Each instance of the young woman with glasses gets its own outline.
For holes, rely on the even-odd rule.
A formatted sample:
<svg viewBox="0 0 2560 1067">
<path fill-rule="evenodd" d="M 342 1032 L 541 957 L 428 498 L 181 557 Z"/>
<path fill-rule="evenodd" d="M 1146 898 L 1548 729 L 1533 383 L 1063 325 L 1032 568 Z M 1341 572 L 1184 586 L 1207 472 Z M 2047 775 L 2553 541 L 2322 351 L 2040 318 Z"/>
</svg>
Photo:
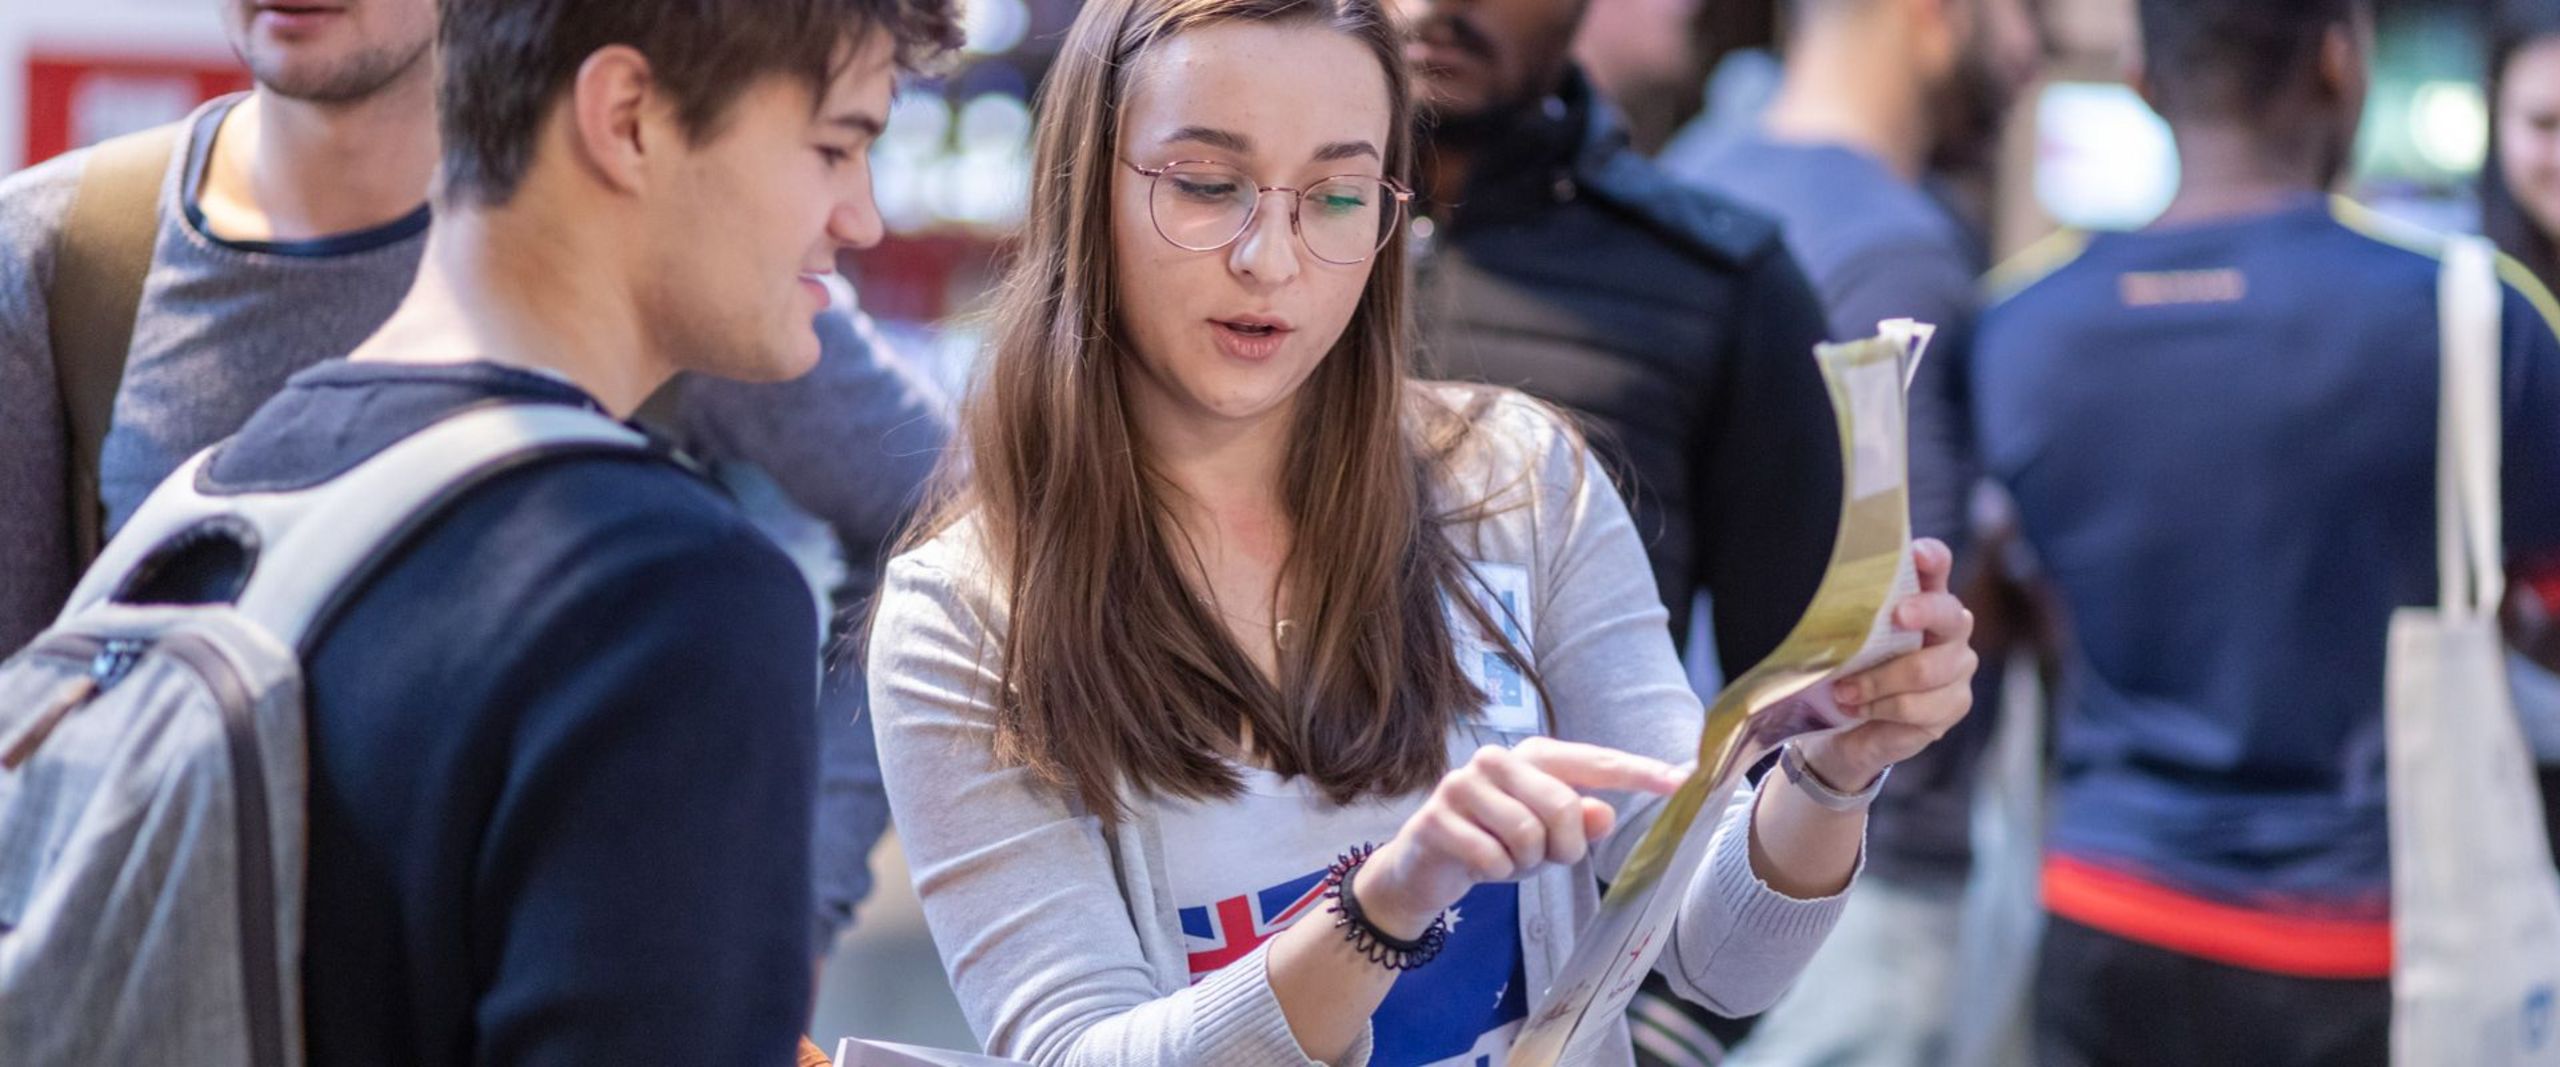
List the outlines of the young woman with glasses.
<svg viewBox="0 0 2560 1067">
<path fill-rule="evenodd" d="M 1043 1064 L 1500 1063 L 1600 896 L 1692 756 L 1703 718 L 1673 652 L 1639 538 L 1620 499 L 1560 417 L 1514 394 L 1409 380 L 1403 230 L 1414 145 L 1401 41 L 1376 0 L 1094 0 L 1071 29 L 1040 103 L 1030 217 L 946 494 L 890 567 L 870 640 L 872 704 L 892 806 L 933 933 L 967 1015 L 990 1051 Z M 1924 592 L 1896 609 L 1928 646 L 1847 682 L 1841 695 L 1867 722 L 1805 745 L 1725 812 L 1660 967 L 1685 994 L 1737 1015 L 1766 1008 L 1827 931 L 1858 864 L 1866 804 L 1890 764 L 1927 746 L 1967 711 L 1970 616 L 1944 591 L 1948 557 L 1933 543 L 1918 550 Z"/>
</svg>

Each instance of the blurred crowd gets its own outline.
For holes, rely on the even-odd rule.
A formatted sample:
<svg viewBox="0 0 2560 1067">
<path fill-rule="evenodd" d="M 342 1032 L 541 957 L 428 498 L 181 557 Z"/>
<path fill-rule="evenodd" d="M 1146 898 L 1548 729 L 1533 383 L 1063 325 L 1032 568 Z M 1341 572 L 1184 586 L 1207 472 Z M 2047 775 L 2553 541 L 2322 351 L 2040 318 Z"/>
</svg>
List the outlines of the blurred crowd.
<svg viewBox="0 0 2560 1067">
<path fill-rule="evenodd" d="M 1070 30 L 1031 133 L 1027 221 L 998 251 L 1008 280 L 950 332 L 983 346 L 949 366 L 882 329 L 838 272 L 885 236 L 862 155 L 887 131 L 891 84 L 935 77 L 961 17 L 940 0 L 773 4 L 222 0 L 227 30 L 256 83 L 176 122 L 36 163 L 0 182 L 0 648 L 32 672 L 85 605 L 222 603 L 261 559 L 134 544 L 179 491 L 215 498 L 321 486 L 440 420 L 492 405 L 565 405 L 629 421 L 685 470 L 553 465 L 495 478 L 354 578 L 295 651 L 309 682 L 306 870 L 290 1059 L 332 1063 L 743 1062 L 804 1027 L 823 967 L 871 890 L 870 855 L 898 827 L 934 936 L 981 1045 L 1036 1063 L 1499 1063 L 1540 1007 L 1550 920 L 1571 929 L 1622 856 L 1532 800 L 1643 791 L 1552 739 L 1680 762 L 1698 697 L 1777 648 L 1821 583 L 1841 516 L 1835 401 L 1810 357 L 1893 318 L 1937 332 L 1907 389 L 1909 512 L 1928 644 L 1852 703 L 1862 739 L 1795 746 L 1754 779 L 1678 943 L 1629 1009 L 1625 1055 L 1648 1065 L 2411 1064 L 2394 1059 L 2397 862 L 2388 700 L 2395 611 L 2452 601 L 2439 579 L 2448 238 L 2360 207 L 2348 194 L 2373 82 L 2376 13 L 2366 0 L 2137 0 L 2125 83 L 2166 123 L 2175 193 L 2142 225 L 2031 242 L 2001 228 L 2016 137 L 2046 78 L 2051 14 L 2032 0 L 1780 0 L 1763 49 L 1708 49 L 1706 0 L 1110 0 Z M 2487 146 L 2476 226 L 2498 252 L 2488 328 L 2514 767 L 2535 767 L 2540 881 L 2560 848 L 2560 0 L 2500 0 L 2483 21 Z M 1475 470 L 1465 435 L 1346 369 L 1281 384 L 1236 368 L 1381 356 L 1373 374 L 1499 386 L 1563 416 L 1523 431 L 1536 526 L 1373 502 Z M 0 991 L 47 912 L 46 752 L 77 701 L 0 679 Z M 1479 672 L 1418 648 L 1493 616 L 1435 606 L 1459 558 L 1430 538 L 1496 557 L 1517 537 L 1519 591 L 1542 614 L 1490 643 Z M 1538 833 L 1466 869 L 1428 827 L 1522 809 Z M 1300 918 L 1412 966 L 1370 985 L 1284 934 Z M 1269 146 L 1336 117 L 1387 116 L 1376 142 L 1325 142 L 1321 162 L 1268 167 Z M 1286 49 L 1218 36 L 1232 23 L 1358 41 L 1354 77 L 1286 37 Z M 1304 393 L 1270 454 L 1201 429 Z M 127 1021 L 71 1026 L 102 1045 L 8 1043 L 0 1062 L 93 1063 Z M 1520 692 L 1533 726 L 1471 731 L 1449 694 Z M 1471 426 L 1537 425 L 1508 399 L 1454 406 Z M 1601 504 L 1553 472 L 1587 447 Z M 173 934 L 145 922 L 115 951 L 146 955 Z M 1431 923 L 1517 927 L 1488 946 Z"/>
</svg>

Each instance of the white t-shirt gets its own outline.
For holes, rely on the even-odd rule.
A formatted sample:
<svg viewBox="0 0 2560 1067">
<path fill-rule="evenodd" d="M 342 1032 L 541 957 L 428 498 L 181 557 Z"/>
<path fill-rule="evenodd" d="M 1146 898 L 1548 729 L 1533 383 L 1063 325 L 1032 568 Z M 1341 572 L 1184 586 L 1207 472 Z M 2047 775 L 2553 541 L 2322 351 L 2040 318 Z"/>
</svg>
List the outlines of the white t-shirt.
<svg viewBox="0 0 2560 1067">
<path fill-rule="evenodd" d="M 1194 981 L 1239 959 L 1298 920 L 1330 925 L 1336 920 L 1321 892 L 1324 873 L 1341 854 L 1362 843 L 1385 843 L 1420 805 L 1425 794 L 1336 807 L 1304 778 L 1286 781 L 1260 768 L 1238 767 L 1246 791 L 1234 799 L 1204 802 L 1160 797 L 1155 803 Z M 1449 941 L 1435 961 L 1401 976 L 1372 1018 L 1374 1067 L 1500 1067 L 1528 1009 L 1520 949 L 1517 884 L 1479 885 L 1451 909 Z"/>
</svg>

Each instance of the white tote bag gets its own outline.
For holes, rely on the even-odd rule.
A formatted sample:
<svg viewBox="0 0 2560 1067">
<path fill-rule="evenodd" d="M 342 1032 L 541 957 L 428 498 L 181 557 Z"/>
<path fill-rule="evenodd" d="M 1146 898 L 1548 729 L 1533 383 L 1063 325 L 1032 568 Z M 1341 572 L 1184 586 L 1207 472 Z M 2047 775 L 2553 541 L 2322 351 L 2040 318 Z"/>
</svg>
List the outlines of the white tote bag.
<svg viewBox="0 0 2560 1067">
<path fill-rule="evenodd" d="M 2437 505 L 2442 605 L 2437 609 L 2401 609 L 2392 619 L 2387 672 L 2387 745 L 2394 944 L 2392 1061 L 2400 1067 L 2560 1067 L 2560 884 L 2545 838 L 2530 757 L 2507 689 L 2505 649 L 2497 618 L 2504 585 L 2500 490 L 2499 318 L 2501 295 L 2492 253 L 2482 240 L 2455 239 L 2445 257 L 2438 308 L 2443 330 Z"/>
</svg>

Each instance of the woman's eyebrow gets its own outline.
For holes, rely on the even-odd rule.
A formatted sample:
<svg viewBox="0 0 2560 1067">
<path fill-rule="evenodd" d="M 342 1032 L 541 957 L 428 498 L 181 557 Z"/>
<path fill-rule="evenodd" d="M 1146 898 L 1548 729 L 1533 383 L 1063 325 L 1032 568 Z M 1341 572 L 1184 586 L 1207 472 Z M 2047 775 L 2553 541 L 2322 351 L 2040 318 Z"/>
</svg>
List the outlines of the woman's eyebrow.
<svg viewBox="0 0 2560 1067">
<path fill-rule="evenodd" d="M 1314 154 L 1313 162 L 1333 162 L 1363 156 L 1375 159 L 1383 157 L 1372 143 L 1365 140 L 1337 142 L 1325 145 Z"/>
<path fill-rule="evenodd" d="M 1183 142 L 1193 142 L 1240 154 L 1249 154 L 1251 150 L 1250 140 L 1240 134 L 1225 130 L 1201 126 L 1186 126 L 1176 130 L 1164 139 L 1163 143 L 1167 145 Z"/>
<path fill-rule="evenodd" d="M 1166 145 L 1190 142 L 1242 155 L 1252 154 L 1252 142 L 1248 137 L 1232 131 L 1210 127 L 1193 125 L 1179 128 L 1164 138 L 1162 143 Z M 1311 157 L 1311 162 L 1333 162 L 1365 156 L 1376 160 L 1383 156 L 1371 141 L 1354 140 L 1329 143 L 1319 148 Z"/>
</svg>

